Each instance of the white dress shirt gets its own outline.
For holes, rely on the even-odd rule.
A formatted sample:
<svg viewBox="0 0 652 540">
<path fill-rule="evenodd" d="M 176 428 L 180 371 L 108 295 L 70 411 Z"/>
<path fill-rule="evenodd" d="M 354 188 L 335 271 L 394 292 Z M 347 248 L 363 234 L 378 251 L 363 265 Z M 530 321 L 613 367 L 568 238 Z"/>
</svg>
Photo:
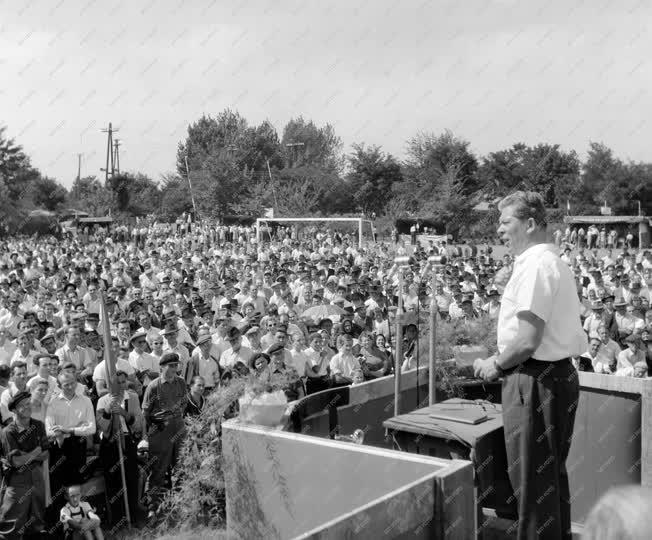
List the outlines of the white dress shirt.
<svg viewBox="0 0 652 540">
<path fill-rule="evenodd" d="M 587 337 L 583 330 L 580 320 L 580 305 L 573 276 L 569 268 L 559 257 L 553 244 L 537 244 L 527 249 L 515 259 L 512 273 L 503 293 L 498 324 L 498 349 L 502 352 L 515 339 L 518 332 L 519 320 L 517 316 L 520 312 L 528 311 L 544 321 L 545 325 L 541 342 L 531 357 L 538 360 L 555 361 L 573 356 L 581 355 L 588 347 Z"/>
</svg>

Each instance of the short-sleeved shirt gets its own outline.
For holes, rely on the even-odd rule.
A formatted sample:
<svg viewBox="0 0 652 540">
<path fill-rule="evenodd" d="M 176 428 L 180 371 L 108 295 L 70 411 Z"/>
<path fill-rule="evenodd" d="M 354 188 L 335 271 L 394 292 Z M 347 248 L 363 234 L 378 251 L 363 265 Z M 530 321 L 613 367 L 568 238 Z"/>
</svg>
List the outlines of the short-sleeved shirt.
<svg viewBox="0 0 652 540">
<path fill-rule="evenodd" d="M 333 374 L 339 374 L 347 378 L 351 378 L 354 371 L 360 369 L 360 365 L 358 359 L 351 354 L 345 354 L 340 352 L 333 356 L 330 361 L 330 369 Z"/>
<path fill-rule="evenodd" d="M 253 351 L 242 344 L 237 352 L 230 347 L 220 354 L 219 364 L 224 368 L 231 369 L 236 363 L 240 362 L 247 367 L 253 355 Z"/>
<path fill-rule="evenodd" d="M 527 249 L 515 259 L 512 274 L 506 286 L 502 297 L 498 325 L 498 349 L 502 352 L 515 339 L 518 332 L 519 321 L 517 315 L 522 312 L 529 311 L 545 322 L 542 340 L 532 357 L 538 360 L 555 361 L 573 356 L 579 356 L 588 348 L 587 337 L 583 330 L 580 319 L 580 305 L 574 279 L 569 268 L 560 258 L 554 245 L 548 244 L 537 244 Z"/>
<path fill-rule="evenodd" d="M 156 378 L 148 385 L 145 391 L 142 404 L 142 409 L 146 419 L 162 412 L 168 413 L 172 417 L 182 418 L 187 402 L 187 397 L 186 384 L 183 378 L 176 376 L 172 381 L 166 381 L 161 377 Z"/>
</svg>

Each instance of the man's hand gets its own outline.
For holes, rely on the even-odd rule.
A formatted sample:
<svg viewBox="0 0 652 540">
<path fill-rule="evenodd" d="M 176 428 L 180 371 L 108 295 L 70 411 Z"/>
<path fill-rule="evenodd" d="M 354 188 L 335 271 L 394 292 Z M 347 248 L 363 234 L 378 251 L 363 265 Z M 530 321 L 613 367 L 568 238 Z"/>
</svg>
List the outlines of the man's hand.
<svg viewBox="0 0 652 540">
<path fill-rule="evenodd" d="M 489 382 L 499 379 L 499 375 L 498 371 L 495 366 L 496 356 L 492 356 L 484 360 L 479 358 L 474 361 L 474 375 L 485 380 Z"/>
</svg>

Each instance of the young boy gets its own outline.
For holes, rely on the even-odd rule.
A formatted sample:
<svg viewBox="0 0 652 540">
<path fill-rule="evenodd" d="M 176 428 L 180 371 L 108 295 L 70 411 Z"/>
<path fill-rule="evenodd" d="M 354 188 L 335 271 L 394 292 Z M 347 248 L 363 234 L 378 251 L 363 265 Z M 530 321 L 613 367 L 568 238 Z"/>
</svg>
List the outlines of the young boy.
<svg viewBox="0 0 652 540">
<path fill-rule="evenodd" d="M 64 526 L 65 530 L 71 533 L 69 537 L 73 539 L 83 538 L 86 540 L 103 540 L 103 534 L 100 525 L 100 519 L 95 513 L 89 503 L 81 500 L 81 491 L 79 485 L 73 485 L 68 488 L 68 502 L 60 509 L 60 519 Z"/>
</svg>

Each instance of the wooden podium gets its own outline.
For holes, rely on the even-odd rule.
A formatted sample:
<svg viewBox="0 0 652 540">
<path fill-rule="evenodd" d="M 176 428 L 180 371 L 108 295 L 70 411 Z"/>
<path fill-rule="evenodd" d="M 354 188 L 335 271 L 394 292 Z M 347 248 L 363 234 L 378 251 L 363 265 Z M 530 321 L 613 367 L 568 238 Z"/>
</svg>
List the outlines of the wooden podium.
<svg viewBox="0 0 652 540">
<path fill-rule="evenodd" d="M 388 419 L 383 424 L 393 438 L 395 448 L 407 452 L 448 459 L 463 459 L 472 461 L 478 509 L 487 508 L 495 510 L 497 516 L 513 519 L 517 516 L 516 503 L 507 473 L 507 464 L 503 430 L 502 413 L 501 405 L 479 400 L 475 401 L 455 398 Z M 432 413 L 465 408 L 481 411 L 487 415 L 488 420 L 476 425 L 438 418 L 431 418 Z"/>
</svg>

